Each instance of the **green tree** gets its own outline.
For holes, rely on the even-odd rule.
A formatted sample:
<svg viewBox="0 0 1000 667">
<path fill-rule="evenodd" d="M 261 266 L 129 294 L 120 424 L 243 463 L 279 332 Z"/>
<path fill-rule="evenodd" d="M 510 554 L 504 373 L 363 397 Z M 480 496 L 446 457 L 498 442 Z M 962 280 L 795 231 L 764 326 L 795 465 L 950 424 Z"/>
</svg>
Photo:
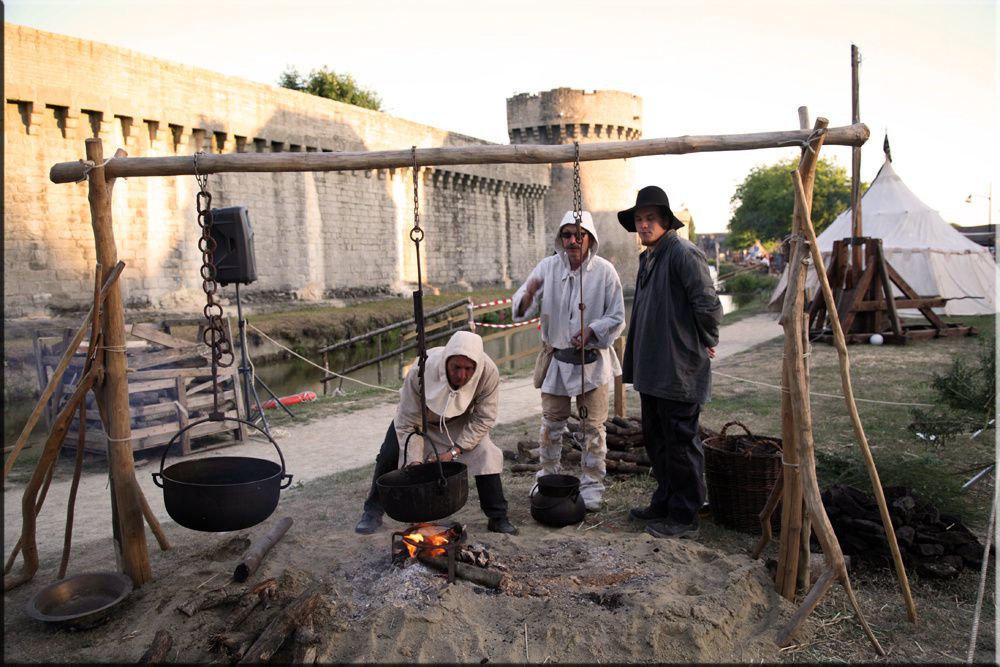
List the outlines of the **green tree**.
<svg viewBox="0 0 1000 667">
<path fill-rule="evenodd" d="M 303 77 L 295 67 L 289 66 L 281 74 L 278 81 L 279 86 L 378 111 L 382 110 L 380 97 L 372 91 L 361 87 L 352 76 L 339 74 L 325 67 L 311 70 L 308 77 Z"/>
<path fill-rule="evenodd" d="M 731 200 L 735 211 L 729 222 L 729 234 L 726 245 L 732 249 L 745 248 L 758 239 L 765 243 L 781 240 L 790 233 L 794 199 L 794 188 L 790 172 L 798 167 L 799 158 L 790 158 L 772 165 L 755 167 L 738 187 Z M 818 234 L 842 212 L 850 206 L 850 181 L 846 169 L 822 158 L 818 161 L 814 187 L 812 210 L 812 220 Z"/>
</svg>

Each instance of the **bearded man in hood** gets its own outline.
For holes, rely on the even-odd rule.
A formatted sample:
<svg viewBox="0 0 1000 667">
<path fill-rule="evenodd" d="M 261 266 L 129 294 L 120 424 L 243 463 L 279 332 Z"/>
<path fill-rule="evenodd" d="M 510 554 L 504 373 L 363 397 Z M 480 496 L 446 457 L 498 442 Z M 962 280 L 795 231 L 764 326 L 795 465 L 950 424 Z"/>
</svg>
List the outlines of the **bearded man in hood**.
<svg viewBox="0 0 1000 667">
<path fill-rule="evenodd" d="M 380 502 L 376 480 L 384 474 L 413 463 L 454 460 L 465 464 L 475 479 L 481 508 L 488 519 L 487 530 L 517 535 L 518 531 L 510 522 L 507 514 L 508 504 L 504 496 L 500 476 L 503 466 L 503 452 L 491 441 L 490 434 L 497 417 L 499 393 L 499 372 L 495 364 L 484 351 L 481 337 L 471 332 L 458 331 L 450 338 L 446 346 L 431 348 L 427 352 L 424 375 L 428 433 L 421 435 L 422 421 L 418 363 L 413 364 L 404 381 L 395 417 L 389 427 L 377 458 L 370 491 L 364 503 L 362 516 L 355 528 L 356 532 L 366 534 L 374 533 L 382 523 L 384 510 Z M 401 451 L 399 443 L 408 441 L 408 445 Z"/>
<path fill-rule="evenodd" d="M 597 255 L 599 242 L 592 215 L 583 210 L 578 225 L 574 211 L 568 211 L 561 221 L 555 237 L 555 253 L 541 260 L 511 299 L 514 321 L 524 321 L 540 313 L 542 350 L 536 363 L 535 386 L 541 389 L 542 417 L 540 432 L 540 469 L 536 476 L 561 473 L 562 434 L 569 418 L 572 397 L 576 397 L 578 413 L 587 415 L 582 421 L 583 444 L 580 492 L 587 510 L 596 511 L 602 507 L 607 451 L 605 425 L 609 410 L 609 382 L 621 373 L 621 366 L 611 347 L 625 327 L 623 289 L 615 267 L 607 260 Z M 582 328 L 580 304 L 581 288 L 583 292 Z"/>
</svg>

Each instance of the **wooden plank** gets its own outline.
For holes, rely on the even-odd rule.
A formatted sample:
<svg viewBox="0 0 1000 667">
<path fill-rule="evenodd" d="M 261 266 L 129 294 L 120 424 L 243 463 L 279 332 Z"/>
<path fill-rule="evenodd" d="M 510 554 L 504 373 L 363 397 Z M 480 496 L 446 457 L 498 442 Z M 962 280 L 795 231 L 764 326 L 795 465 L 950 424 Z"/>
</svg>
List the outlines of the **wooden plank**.
<svg viewBox="0 0 1000 667">
<path fill-rule="evenodd" d="M 919 299 L 927 297 L 920 297 L 916 292 L 898 273 L 887 261 L 885 267 L 890 278 L 905 295 L 911 299 Z M 919 308 L 920 312 L 938 329 L 944 329 L 947 325 L 929 308 Z"/>
<path fill-rule="evenodd" d="M 202 367 L 159 369 L 149 369 L 130 371 L 129 374 L 130 381 L 150 380 L 159 379 L 172 379 L 177 377 L 196 378 L 211 378 L 211 370 L 210 366 Z"/>
<path fill-rule="evenodd" d="M 187 348 L 183 350 L 167 350 L 129 356 L 128 363 L 129 372 L 135 372 L 146 368 L 195 361 L 201 365 L 205 359 L 204 354 L 210 354 L 207 346 Z"/>
<path fill-rule="evenodd" d="M 895 305 L 897 309 L 913 309 L 937 307 L 942 307 L 946 305 L 947 299 L 940 297 L 927 297 L 918 299 L 895 299 Z M 876 301 L 864 301 L 856 305 L 855 310 L 862 311 L 887 311 L 888 307 L 887 303 L 881 299 Z"/>
<path fill-rule="evenodd" d="M 160 330 L 150 323 L 137 323 L 132 325 L 131 332 L 132 336 L 170 348 L 179 349 L 186 349 L 199 345 L 198 341 L 185 340 Z"/>
<path fill-rule="evenodd" d="M 176 395 L 177 397 L 175 405 L 179 429 L 185 429 L 189 423 L 189 416 L 185 383 L 184 378 L 176 378 Z M 185 456 L 190 453 L 191 433 L 186 431 L 181 437 L 181 446 L 182 452 Z"/>
</svg>

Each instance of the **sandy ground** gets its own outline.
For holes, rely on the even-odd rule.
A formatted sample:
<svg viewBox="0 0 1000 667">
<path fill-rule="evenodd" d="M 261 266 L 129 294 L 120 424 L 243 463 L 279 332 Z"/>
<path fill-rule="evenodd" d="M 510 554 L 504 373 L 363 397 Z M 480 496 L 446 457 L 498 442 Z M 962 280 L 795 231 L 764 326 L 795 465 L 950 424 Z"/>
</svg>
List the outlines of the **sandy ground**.
<svg viewBox="0 0 1000 667">
<path fill-rule="evenodd" d="M 69 481 L 53 483 L 38 524 L 41 569 L 33 581 L 4 595 L 5 662 L 136 661 L 159 628 L 168 629 L 175 637 L 174 661 L 211 661 L 208 637 L 223 628 L 230 607 L 206 611 L 187 619 L 174 608 L 195 593 L 224 585 L 249 541 L 262 534 L 281 516 L 293 516 L 295 524 L 250 583 L 272 576 L 280 579 L 282 602 L 314 583 L 323 591 L 319 656 L 322 661 L 518 662 L 533 661 L 587 662 L 632 661 L 666 662 L 771 661 L 776 657 L 772 636 L 791 609 L 773 594 L 765 568 L 747 557 L 724 554 L 686 540 L 654 540 L 637 527 L 594 530 L 603 520 L 590 514 L 588 529 L 550 529 L 531 521 L 526 502 L 528 479 L 520 480 L 507 492 L 521 535 L 513 537 L 488 533 L 471 484 L 469 503 L 452 518 L 467 525 L 471 540 L 482 543 L 509 570 L 516 585 L 497 594 L 461 581 L 449 587 L 423 566 L 390 567 L 389 529 L 361 538 L 352 532 L 369 481 L 363 473 L 336 490 L 311 481 L 371 464 L 396 406 L 388 392 L 384 404 L 272 430 L 295 481 L 270 519 L 251 530 L 220 534 L 194 533 L 171 522 L 151 475 L 160 462 L 149 462 L 137 469 L 137 479 L 175 548 L 162 553 L 148 536 L 154 579 L 128 597 L 126 608 L 97 629 L 73 631 L 54 629 L 27 618 L 22 609 L 32 594 L 54 579 L 61 550 Z M 107 475 L 84 475 L 78 492 L 70 573 L 114 570 Z M 724 328 L 718 352 L 719 360 L 782 334 L 773 315 L 760 315 Z M 527 377 L 502 381 L 500 423 L 515 422 L 539 413 L 538 394 Z M 4 554 L 8 555 L 20 532 L 20 484 L 4 488 Z M 197 455 L 276 458 L 270 443 L 254 441 Z M 258 611 L 255 618 L 259 625 L 271 612 Z"/>
</svg>

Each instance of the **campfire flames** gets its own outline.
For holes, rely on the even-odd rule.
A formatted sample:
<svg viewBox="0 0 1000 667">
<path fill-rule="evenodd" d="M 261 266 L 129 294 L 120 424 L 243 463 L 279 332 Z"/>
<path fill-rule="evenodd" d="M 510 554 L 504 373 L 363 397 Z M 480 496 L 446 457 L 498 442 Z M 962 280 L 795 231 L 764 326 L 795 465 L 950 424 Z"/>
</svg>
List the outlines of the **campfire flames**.
<svg viewBox="0 0 1000 667">
<path fill-rule="evenodd" d="M 417 545 L 423 546 L 425 555 L 434 557 L 447 555 L 443 546 L 451 542 L 449 535 L 451 530 L 437 525 L 425 524 L 415 528 L 413 532 L 408 533 L 403 536 L 403 542 L 411 558 L 416 557 L 417 553 Z M 439 545 L 439 548 L 427 548 L 429 545 Z"/>
</svg>

